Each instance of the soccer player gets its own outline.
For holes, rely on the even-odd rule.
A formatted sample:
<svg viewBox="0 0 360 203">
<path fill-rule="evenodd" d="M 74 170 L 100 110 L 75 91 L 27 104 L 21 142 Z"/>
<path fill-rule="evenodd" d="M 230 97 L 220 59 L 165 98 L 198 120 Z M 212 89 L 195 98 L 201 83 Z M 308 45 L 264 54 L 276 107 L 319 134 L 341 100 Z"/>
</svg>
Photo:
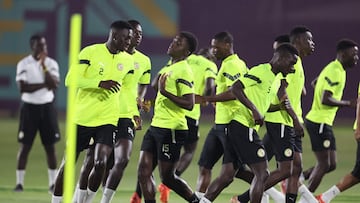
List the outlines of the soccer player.
<svg viewBox="0 0 360 203">
<path fill-rule="evenodd" d="M 207 203 L 214 201 L 221 191 L 231 183 L 236 172 L 238 163 L 243 163 L 249 166 L 254 175 L 250 188 L 249 198 L 245 201 L 236 198 L 232 198 L 232 202 L 248 202 L 249 200 L 256 203 L 261 201 L 262 196 L 264 189 L 264 184 L 268 176 L 266 152 L 262 143 L 257 133 L 257 129 L 263 124 L 264 114 L 269 108 L 271 102 L 277 94 L 280 83 L 280 77 L 286 76 L 289 73 L 294 71 L 293 66 L 296 62 L 298 57 L 298 51 L 291 44 L 285 43 L 276 48 L 272 58 L 269 63 L 261 64 L 252 68 L 243 76 L 237 79 L 231 88 L 232 92 L 241 103 L 233 109 L 234 111 L 232 119 L 229 125 L 229 133 L 226 138 L 227 140 L 227 147 L 233 153 L 229 154 L 224 153 L 224 159 L 229 155 L 236 159 L 232 162 L 222 165 L 221 173 L 210 185 L 200 202 Z"/>
<path fill-rule="evenodd" d="M 186 182 L 175 174 L 175 169 L 180 156 L 180 152 L 186 138 L 188 130 L 185 115 L 185 110 L 193 110 L 194 102 L 193 76 L 190 68 L 187 62 L 186 58 L 196 50 L 197 40 L 195 36 L 189 32 L 180 32 L 173 40 L 170 45 L 167 52 L 171 59 L 169 64 L 160 70 L 158 80 L 158 89 L 154 109 L 154 115 L 151 122 L 151 125 L 145 134 L 142 142 L 138 168 L 138 178 L 144 197 L 146 203 L 156 203 L 155 196 L 156 189 L 152 174 L 155 167 L 158 166 L 161 180 L 165 185 L 174 191 L 180 196 L 189 202 L 197 202 L 198 199 Z"/>
<path fill-rule="evenodd" d="M 150 82 L 151 63 L 149 57 L 135 49 L 141 43 L 142 37 L 142 28 L 139 22 L 135 20 L 130 20 L 129 23 L 133 28 L 133 37 L 130 45 L 127 51 L 132 57 L 134 61 L 134 68 L 125 76 L 123 84 L 121 88 L 120 95 L 121 110 L 119 115 L 118 126 L 118 132 L 114 149 L 114 164 L 110 171 L 109 175 L 107 178 L 105 187 L 101 201 L 101 203 L 109 203 L 113 197 L 123 175 L 123 173 L 129 161 L 131 155 L 133 142 L 135 135 L 135 129 L 141 129 L 142 125 L 137 103 L 139 102 L 139 106 L 142 106 L 143 99 L 146 92 L 147 86 Z"/>
<path fill-rule="evenodd" d="M 354 125 L 354 131 L 355 129 L 354 135 L 355 139 L 357 142 L 357 149 L 356 160 L 355 165 L 352 171 L 344 176 L 336 185 L 334 185 L 325 192 L 317 196 L 319 203 L 328 203 L 338 195 L 342 192 L 346 190 L 359 183 L 360 181 L 360 84 L 359 82 L 358 93 L 357 106 L 356 115 L 356 119 Z"/>
<path fill-rule="evenodd" d="M 312 106 L 306 117 L 305 124 L 309 134 L 313 151 L 317 160 L 316 165 L 311 170 L 308 187 L 311 192 L 314 192 L 319 185 L 324 175 L 332 171 L 336 168 L 336 146 L 334 134 L 332 128 L 333 122 L 337 111 L 339 107 L 356 107 L 356 100 L 342 100 L 343 91 L 346 81 L 346 72 L 357 64 L 358 58 L 358 44 L 351 40 L 347 39 L 342 39 L 337 43 L 336 50 L 336 59 L 328 64 L 321 72 L 316 82 Z"/>
<path fill-rule="evenodd" d="M 75 116 L 75 122 L 77 126 L 77 137 L 76 160 L 78 157 L 79 153 L 88 147 L 91 137 L 94 141 L 94 166 L 89 176 L 87 193 L 85 197 L 85 202 L 91 202 L 96 192 L 102 181 L 109 155 L 112 151 L 116 134 L 116 126 L 120 109 L 119 92 L 122 80 L 125 74 L 133 67 L 133 63 L 127 64 L 123 59 L 123 53 L 129 46 L 132 35 L 132 27 L 126 21 L 116 21 L 111 24 L 108 39 L 106 43 L 90 45 L 82 49 L 78 57 L 79 63 L 71 67 L 68 73 L 65 81 L 67 86 L 74 85 L 78 88 L 75 103 L 76 107 Z M 54 193 L 52 197 L 52 203 L 56 203 L 61 202 L 63 190 L 63 176 L 66 159 L 64 159 L 56 178 Z M 73 84 L 74 79 L 77 84 Z"/>
<path fill-rule="evenodd" d="M 198 53 L 190 55 L 187 59 L 189 65 L 193 73 L 194 77 L 194 85 L 195 97 L 200 96 L 209 96 L 215 94 L 215 88 L 214 81 L 216 77 L 217 71 L 217 67 L 214 61 L 216 60 L 215 57 L 210 49 L 206 48 L 207 49 L 200 49 Z M 178 177 L 182 174 L 190 164 L 196 149 L 199 137 L 199 120 L 201 112 L 200 109 L 200 104 L 195 101 L 194 109 L 190 111 L 186 111 L 186 116 L 187 124 L 189 129 L 188 134 L 183 147 L 184 151 L 180 157 L 175 173 Z M 169 198 L 170 190 L 164 184 L 160 184 L 158 188 L 160 195 L 160 199 L 162 203 L 167 203 Z"/>
<path fill-rule="evenodd" d="M 225 138 L 232 115 L 232 110 L 238 103 L 235 97 L 229 89 L 233 83 L 237 80 L 237 78 L 246 73 L 248 70 L 244 61 L 240 59 L 233 49 L 234 40 L 232 34 L 228 32 L 220 32 L 215 35 L 211 41 L 211 47 L 217 60 L 221 60 L 222 63 L 215 81 L 216 83 L 216 95 L 202 97 L 205 102 L 216 102 L 215 113 L 215 124 L 211 129 L 207 136 L 198 162 L 199 168 L 199 173 L 196 190 L 200 197 L 206 192 L 211 180 L 211 172 L 213 167 L 223 154 L 227 151 Z M 223 159 L 223 164 L 231 162 L 231 159 Z"/>
<path fill-rule="evenodd" d="M 24 58 L 17 64 L 16 81 L 20 89 L 22 105 L 21 104 L 18 138 L 20 145 L 17 157 L 16 184 L 14 191 L 18 192 L 23 191 L 25 172 L 28 156 L 32 147 L 34 139 L 38 130 L 39 130 L 42 143 L 46 153 L 48 167 L 49 187 L 49 192 L 53 193 L 54 182 L 56 174 L 57 163 L 57 159 L 55 151 L 55 144 L 60 138 L 57 116 L 56 110 L 53 103 L 54 99 L 54 92 L 57 88 L 59 83 L 59 67 L 57 62 L 48 56 L 46 38 L 41 35 L 36 34 L 31 36 L 30 41 L 30 45 L 32 53 Z"/>
</svg>

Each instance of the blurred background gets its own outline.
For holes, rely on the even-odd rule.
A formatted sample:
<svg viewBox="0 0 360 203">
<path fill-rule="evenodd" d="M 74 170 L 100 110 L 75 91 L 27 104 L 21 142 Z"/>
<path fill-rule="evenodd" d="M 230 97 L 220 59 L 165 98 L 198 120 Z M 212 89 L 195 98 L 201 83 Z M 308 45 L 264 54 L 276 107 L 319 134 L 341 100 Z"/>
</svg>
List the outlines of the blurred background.
<svg viewBox="0 0 360 203">
<path fill-rule="evenodd" d="M 72 13 L 81 13 L 83 17 L 82 38 L 82 47 L 94 43 L 101 43 L 106 41 L 111 21 L 135 19 L 142 23 L 144 37 L 139 49 L 151 57 L 153 70 L 152 77 L 165 64 L 168 59 L 166 52 L 168 45 L 177 32 L 183 30 L 190 31 L 197 35 L 201 47 L 209 46 L 212 36 L 218 32 L 226 30 L 231 32 L 235 39 L 235 50 L 249 67 L 268 61 L 272 54 L 272 42 L 277 35 L 287 33 L 296 25 L 304 25 L 311 29 L 316 43 L 316 50 L 312 55 L 303 59 L 306 77 L 306 86 L 308 90 L 308 94 L 303 100 L 304 115 L 309 109 L 311 104 L 313 92 L 310 83 L 327 63 L 335 58 L 335 45 L 340 38 L 351 38 L 360 44 L 360 0 L 304 0 L 300 1 L 284 0 L 230 0 L 216 1 L 194 0 L 190 1 L 162 0 L 27 0 L 0 0 L 0 117 L 17 116 L 20 100 L 20 95 L 15 82 L 16 64 L 23 57 L 30 53 L 29 42 L 30 36 L 35 33 L 42 33 L 47 37 L 49 56 L 57 60 L 60 66 L 62 82 L 57 92 L 56 103 L 60 113 L 66 110 L 66 89 L 64 85 L 64 80 L 68 67 L 68 55 L 69 19 Z M 345 88 L 344 99 L 356 98 L 359 75 L 359 66 L 348 73 L 348 82 Z M 344 108 L 338 112 L 338 118 L 354 118 L 354 110 Z M 147 96 L 152 96 L 153 92 L 149 91 Z"/>
</svg>

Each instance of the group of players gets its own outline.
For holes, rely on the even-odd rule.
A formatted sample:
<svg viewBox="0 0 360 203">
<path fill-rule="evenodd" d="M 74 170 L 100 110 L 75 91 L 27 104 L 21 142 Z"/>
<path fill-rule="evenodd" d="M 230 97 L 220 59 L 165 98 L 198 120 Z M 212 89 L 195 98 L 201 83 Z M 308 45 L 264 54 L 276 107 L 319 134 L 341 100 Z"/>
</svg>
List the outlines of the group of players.
<svg viewBox="0 0 360 203">
<path fill-rule="evenodd" d="M 233 181 L 234 177 L 239 178 L 250 184 L 249 190 L 232 198 L 231 203 L 254 202 L 268 202 L 269 195 L 277 202 L 295 202 L 299 193 L 300 198 L 299 202 L 329 202 L 335 195 L 330 190 L 317 197 L 312 196 L 325 174 L 335 169 L 336 163 L 336 146 L 332 127 L 337 109 L 344 106 L 356 107 L 357 100 L 341 100 L 346 80 L 346 71 L 355 66 L 358 60 L 358 44 L 348 39 L 341 39 L 336 46 L 336 59 L 328 64 L 313 83 L 315 89 L 312 108 L 303 121 L 300 97 L 306 94 L 304 69 L 301 60 L 313 52 L 315 44 L 310 30 L 302 25 L 292 29 L 289 35 L 284 35 L 275 39 L 273 56 L 269 62 L 248 68 L 245 62 L 233 51 L 234 39 L 230 32 L 219 32 L 212 38 L 210 48 L 197 51 L 197 39 L 192 33 L 184 31 L 175 36 L 167 51 L 171 59 L 157 74 L 151 83 L 157 94 L 154 102 L 154 114 L 149 128 L 143 137 L 138 166 L 138 180 L 136 191 L 131 198 L 131 203 L 140 203 L 142 198 L 147 203 L 156 203 L 156 189 L 153 172 L 158 167 L 162 184 L 159 187 L 162 202 L 168 202 L 170 189 L 187 201 L 206 203 L 214 201 L 221 191 Z M 141 129 L 140 111 L 149 111 L 149 104 L 143 100 L 147 87 L 150 83 L 151 64 L 149 58 L 136 49 L 142 39 L 142 28 L 138 21 L 116 21 L 111 24 L 107 43 L 90 45 L 81 50 L 78 58 L 79 63 L 72 66 L 66 76 L 65 85 L 77 87 L 75 121 L 77 128 L 77 159 L 81 151 L 87 150 L 74 197 L 74 202 L 83 203 L 91 203 L 99 187 L 103 185 L 102 203 L 111 202 L 131 155 L 133 142 L 136 130 Z M 199 174 L 195 191 L 180 177 L 192 160 L 197 144 L 200 113 L 200 107 L 212 103 L 215 107 L 215 122 L 207 136 L 198 162 Z M 313 168 L 303 171 L 302 166 L 302 138 L 304 134 L 303 124 L 307 128 L 317 162 Z M 62 202 L 64 158 L 55 179 L 52 203 Z M 360 167 L 358 162 L 345 185 L 338 185 L 331 188 L 338 193 L 359 182 L 360 178 Z M 211 181 L 211 169 L 222 156 L 222 168 L 219 176 Z M 268 162 L 274 155 L 278 167 L 269 173 Z M 273 186 L 286 179 L 284 194 L 276 190 Z M 263 139 L 257 134 L 259 126 L 266 125 L 266 133 Z M 308 179 L 308 186 L 303 185 L 303 179 Z M 216 65 L 217 60 L 221 62 L 219 70 Z M 358 130 L 355 138 L 360 139 Z"/>
</svg>

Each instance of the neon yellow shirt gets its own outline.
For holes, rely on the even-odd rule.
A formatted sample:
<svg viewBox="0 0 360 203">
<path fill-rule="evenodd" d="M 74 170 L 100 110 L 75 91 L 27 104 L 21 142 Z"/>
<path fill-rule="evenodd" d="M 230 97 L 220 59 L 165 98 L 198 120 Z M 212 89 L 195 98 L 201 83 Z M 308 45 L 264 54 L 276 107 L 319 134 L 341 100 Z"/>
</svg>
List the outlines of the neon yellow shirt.
<svg viewBox="0 0 360 203">
<path fill-rule="evenodd" d="M 123 60 L 123 54 L 111 54 L 108 50 L 105 44 L 95 44 L 86 47 L 80 51 L 78 58 L 80 63 L 72 66 L 66 77 L 65 83 L 67 86 L 72 85 L 73 81 L 77 80 L 76 86 L 78 89 L 75 100 L 75 123 L 83 126 L 94 127 L 108 124 L 117 125 L 118 117 L 120 109 L 118 96 L 119 92 L 115 93 L 98 87 L 100 81 L 113 80 L 118 82 L 121 84 L 124 77 L 129 70 L 133 67 L 133 63 L 128 64 L 128 61 Z"/>
<path fill-rule="evenodd" d="M 248 70 L 244 61 L 239 58 L 237 54 L 233 54 L 224 59 L 222 63 L 219 71 L 215 81 L 217 86 L 216 89 L 216 95 L 227 91 L 239 77 L 245 74 Z M 216 103 L 215 114 L 215 124 L 227 124 L 231 121 L 234 107 L 235 108 L 241 103 L 236 100 L 231 100 L 233 101 L 219 102 Z"/>
<path fill-rule="evenodd" d="M 193 73 L 194 79 L 194 90 L 196 95 L 203 95 L 204 89 L 205 89 L 206 81 L 209 78 L 216 78 L 217 71 L 217 67 L 215 63 L 209 60 L 203 56 L 199 55 L 191 54 L 187 59 L 189 65 Z M 198 120 L 200 117 L 201 112 L 200 108 L 200 104 L 195 104 L 193 110 L 191 111 L 186 111 L 186 116 L 187 116 L 193 119 Z"/>
<path fill-rule="evenodd" d="M 184 130 L 188 129 L 186 120 L 185 115 L 185 110 L 177 105 L 169 99 L 158 92 L 155 102 L 154 111 L 154 115 L 152 119 L 151 126 L 170 129 L 179 130 Z M 169 92 L 177 96 L 181 96 L 194 93 L 193 82 L 193 74 L 186 60 L 183 60 L 178 62 L 171 65 L 166 66 L 158 73 L 163 74 L 168 74 L 166 85 L 165 89 Z"/>
<path fill-rule="evenodd" d="M 280 86 L 280 80 L 283 76 L 281 74 L 275 75 L 271 70 L 271 65 L 268 63 L 264 64 L 261 64 L 250 69 L 244 76 L 239 78 L 244 86 L 244 92 L 247 97 L 255 106 L 258 110 L 260 114 L 264 115 L 269 108 L 271 103 L 277 95 L 277 92 Z M 253 129 L 258 130 L 260 126 L 255 125 L 251 110 L 241 103 L 234 112 L 234 117 L 233 119 L 246 126 Z"/>
<path fill-rule="evenodd" d="M 313 101 L 312 106 L 310 110 L 306 116 L 306 120 L 307 119 L 315 123 L 324 123 L 332 126 L 335 118 L 338 107 L 334 106 L 330 106 L 322 104 L 322 95 L 325 90 L 332 92 L 332 97 L 337 100 L 341 100 L 346 81 L 346 73 L 342 65 L 337 59 L 331 62 L 323 69 L 318 77 L 315 87 Z"/>
<path fill-rule="evenodd" d="M 357 120 L 356 118 L 354 124 L 353 129 L 356 130 L 357 126 Z M 359 82 L 358 91 L 358 97 L 360 97 L 360 84 Z"/>
<path fill-rule="evenodd" d="M 120 96 L 120 103 L 121 107 L 120 118 L 133 118 L 134 115 L 138 116 L 140 115 L 139 111 L 137 107 L 137 103 L 136 99 L 138 95 L 138 84 L 150 84 L 150 79 L 151 63 L 149 57 L 140 52 L 136 50 L 132 55 L 128 54 L 131 58 L 134 64 L 134 68 L 130 71 L 128 73 L 124 79 L 124 83 L 121 89 Z"/>
<path fill-rule="evenodd" d="M 304 72 L 302 64 L 300 57 L 298 57 L 297 63 L 294 65 L 295 73 L 289 74 L 286 76 L 286 80 L 288 84 L 287 88 L 286 89 L 287 94 L 292 107 L 297 115 L 300 122 L 303 123 L 302 115 L 301 98 L 305 80 Z M 280 123 L 292 127 L 293 125 L 292 119 L 288 113 L 284 110 L 280 110 L 280 111 L 271 112 L 267 112 L 265 115 L 265 121 L 275 123 Z M 276 96 L 275 103 L 273 104 L 278 104 L 279 102 L 278 98 Z"/>
</svg>

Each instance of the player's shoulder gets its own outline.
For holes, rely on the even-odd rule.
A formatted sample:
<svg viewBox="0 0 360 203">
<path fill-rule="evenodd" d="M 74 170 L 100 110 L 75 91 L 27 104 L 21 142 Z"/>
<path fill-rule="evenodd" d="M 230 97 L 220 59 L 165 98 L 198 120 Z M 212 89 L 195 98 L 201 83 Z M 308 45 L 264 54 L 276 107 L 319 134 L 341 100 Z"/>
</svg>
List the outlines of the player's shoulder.
<svg viewBox="0 0 360 203">
<path fill-rule="evenodd" d="M 35 61 L 32 56 L 31 54 L 29 55 L 28 55 L 19 60 L 17 64 L 20 65 L 22 65 L 30 63 L 34 61 Z"/>
</svg>

